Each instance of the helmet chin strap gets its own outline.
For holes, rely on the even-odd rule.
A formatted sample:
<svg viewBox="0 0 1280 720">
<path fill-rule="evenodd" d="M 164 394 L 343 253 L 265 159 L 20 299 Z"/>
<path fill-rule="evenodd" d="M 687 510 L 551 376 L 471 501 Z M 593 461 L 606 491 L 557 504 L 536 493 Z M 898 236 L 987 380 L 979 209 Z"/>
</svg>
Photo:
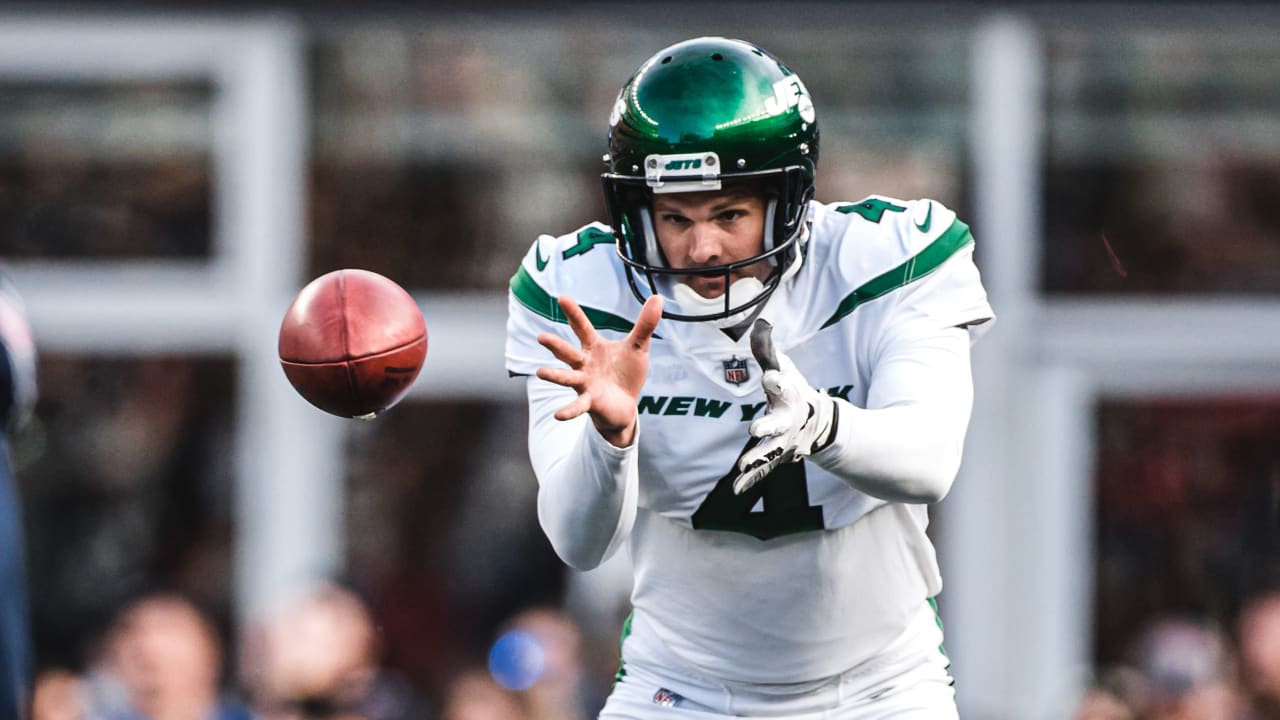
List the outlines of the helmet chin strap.
<svg viewBox="0 0 1280 720">
<path fill-rule="evenodd" d="M 726 298 L 730 299 L 734 305 L 744 305 L 758 297 L 764 290 L 764 284 L 756 277 L 742 277 L 727 287 L 723 296 L 714 298 L 703 297 L 683 282 L 677 282 L 671 290 L 683 314 L 708 315 L 724 311 Z M 719 319 L 705 321 L 719 328 L 729 328 L 739 324 L 755 311 L 756 307 L 750 307 L 738 313 Z"/>
</svg>

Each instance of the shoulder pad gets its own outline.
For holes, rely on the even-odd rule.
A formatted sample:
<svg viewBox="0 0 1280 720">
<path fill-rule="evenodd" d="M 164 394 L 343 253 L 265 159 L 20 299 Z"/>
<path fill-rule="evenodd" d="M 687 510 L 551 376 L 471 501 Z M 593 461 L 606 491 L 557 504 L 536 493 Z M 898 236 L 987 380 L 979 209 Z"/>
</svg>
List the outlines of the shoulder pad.
<svg viewBox="0 0 1280 720">
<path fill-rule="evenodd" d="M 530 311 L 556 323 L 565 323 L 557 302 L 558 295 L 567 293 L 577 301 L 597 329 L 629 332 L 632 326 L 630 318 L 640 309 L 625 278 L 621 263 L 614 250 L 615 237 L 610 229 L 601 223 L 591 223 L 573 232 L 557 237 L 541 234 L 533 244 L 509 284 L 513 300 Z"/>
</svg>

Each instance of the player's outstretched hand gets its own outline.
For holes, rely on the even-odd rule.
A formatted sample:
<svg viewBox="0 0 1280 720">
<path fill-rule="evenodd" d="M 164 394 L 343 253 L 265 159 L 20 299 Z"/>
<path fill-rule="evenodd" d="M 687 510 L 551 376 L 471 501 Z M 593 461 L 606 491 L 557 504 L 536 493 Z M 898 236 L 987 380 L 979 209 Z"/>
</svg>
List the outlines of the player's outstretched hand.
<svg viewBox="0 0 1280 720">
<path fill-rule="evenodd" d="M 764 439 L 743 455 L 739 462 L 739 474 L 733 485 L 734 494 L 741 494 L 765 477 L 779 464 L 801 460 L 829 444 L 833 432 L 834 402 L 832 398 L 812 387 L 786 355 L 774 349 L 771 336 L 772 326 L 764 319 L 757 319 L 751 330 L 750 342 L 753 354 L 764 371 L 762 381 L 768 407 L 766 414 L 753 421 L 749 429 L 751 436 Z"/>
<path fill-rule="evenodd" d="M 539 334 L 538 341 L 569 367 L 541 367 L 536 372 L 538 378 L 576 390 L 579 397 L 555 413 L 557 420 L 568 420 L 588 412 L 595 427 L 612 444 L 619 447 L 629 446 L 634 438 L 639 396 L 647 375 L 649 343 L 662 315 L 662 299 L 655 294 L 644 304 L 632 330 L 625 338 L 615 341 L 606 340 L 594 328 L 579 305 L 569 296 L 559 296 L 559 305 L 579 342 L 578 346 L 550 333 Z"/>
</svg>

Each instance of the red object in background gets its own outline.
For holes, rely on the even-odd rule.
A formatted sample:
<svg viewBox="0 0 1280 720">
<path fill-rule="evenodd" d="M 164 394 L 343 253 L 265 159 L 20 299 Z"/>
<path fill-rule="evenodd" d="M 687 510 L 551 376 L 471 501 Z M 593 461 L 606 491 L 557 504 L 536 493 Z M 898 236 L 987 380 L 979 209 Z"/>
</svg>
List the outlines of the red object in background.
<svg viewBox="0 0 1280 720">
<path fill-rule="evenodd" d="M 340 417 L 368 417 L 392 407 L 406 395 L 421 369 L 427 351 L 427 332 L 424 320 L 413 298 L 397 283 L 377 273 L 356 269 L 339 269 L 315 279 L 302 289 L 285 315 L 279 332 L 278 355 L 285 374 L 298 393 L 315 407 Z"/>
</svg>

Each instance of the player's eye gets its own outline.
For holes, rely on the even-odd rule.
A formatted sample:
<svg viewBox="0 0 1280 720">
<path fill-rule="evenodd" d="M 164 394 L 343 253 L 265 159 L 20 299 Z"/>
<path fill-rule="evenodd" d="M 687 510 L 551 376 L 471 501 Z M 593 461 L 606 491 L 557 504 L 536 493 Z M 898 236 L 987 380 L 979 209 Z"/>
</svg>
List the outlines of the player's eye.
<svg viewBox="0 0 1280 720">
<path fill-rule="evenodd" d="M 732 222 L 740 219 L 746 215 L 746 211 L 735 208 L 733 209 L 729 209 L 721 212 L 718 216 L 723 222 Z"/>
<path fill-rule="evenodd" d="M 665 223 L 684 226 L 683 225 L 687 224 L 691 221 L 684 216 L 673 213 L 665 213 L 660 215 L 660 220 Z"/>
</svg>

